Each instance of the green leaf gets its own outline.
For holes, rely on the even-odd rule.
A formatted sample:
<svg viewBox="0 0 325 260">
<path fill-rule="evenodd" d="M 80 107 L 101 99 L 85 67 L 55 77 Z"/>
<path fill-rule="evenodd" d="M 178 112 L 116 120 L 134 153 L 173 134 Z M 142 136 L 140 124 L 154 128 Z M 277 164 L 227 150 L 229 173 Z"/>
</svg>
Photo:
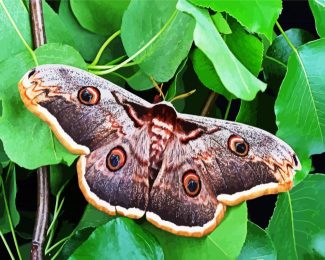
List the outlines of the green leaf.
<svg viewBox="0 0 325 260">
<path fill-rule="evenodd" d="M 219 94 L 223 95 L 225 97 L 229 100 L 233 99 L 234 97 L 222 84 L 213 64 L 209 59 L 200 49 L 197 48 L 193 50 L 192 56 L 192 60 L 194 69 L 198 77 L 203 84 L 208 88 Z"/>
<path fill-rule="evenodd" d="M 92 33 L 82 28 L 78 22 L 73 14 L 68 0 L 61 0 L 59 10 L 59 17 L 66 27 L 66 28 L 73 39 L 73 43 L 71 45 L 80 52 L 84 59 L 90 61 L 94 59 L 99 49 L 106 39 L 104 36 Z"/>
<path fill-rule="evenodd" d="M 140 55 L 135 58 L 141 68 L 147 75 L 152 76 L 157 82 L 165 82 L 172 78 L 180 64 L 187 56 L 193 40 L 193 34 L 194 22 L 192 18 L 185 13 L 177 12 L 175 8 L 177 0 L 164 1 L 156 0 L 147 1 L 139 0 L 133 0 L 124 14 L 121 29 L 121 36 L 124 47 L 129 57 L 142 48 L 146 44 L 172 19 L 176 11 L 177 13 L 175 17 L 167 27 L 151 45 Z"/>
<path fill-rule="evenodd" d="M 72 47 L 70 46 L 57 43 L 53 43 L 51 44 L 47 44 L 42 46 L 37 49 L 36 49 L 35 53 L 37 57 L 40 64 L 63 64 L 72 66 L 77 67 L 82 69 L 86 69 L 87 65 L 78 51 L 77 51 Z"/>
<path fill-rule="evenodd" d="M 4 150 L 2 141 L 0 139 L 0 163 L 2 167 L 3 168 L 7 167 L 10 161 L 10 160 L 6 154 Z"/>
<path fill-rule="evenodd" d="M 271 96 L 265 93 L 259 93 L 253 101 L 241 101 L 240 108 L 235 121 L 239 122 L 257 127 L 264 129 L 271 133 L 275 133 L 277 129 L 275 122 L 274 105 L 275 101 L 274 97 Z"/>
<path fill-rule="evenodd" d="M 84 243 L 89 237 L 94 230 L 96 228 L 82 228 L 84 229 L 76 230 L 73 234 L 66 242 L 62 250 L 59 255 L 58 259 L 68 259 L 68 257 L 72 255 L 74 251 Z"/>
<path fill-rule="evenodd" d="M 144 230 L 132 220 L 123 218 L 117 218 L 97 228 L 90 236 L 73 254 L 69 259 L 137 259 L 164 259 L 163 252 L 156 240 L 152 235 Z"/>
<path fill-rule="evenodd" d="M 288 66 L 288 70 L 284 80 L 280 88 L 278 96 L 275 105 L 275 112 L 277 120 L 278 130 L 277 135 L 291 145 L 303 160 L 311 155 L 325 152 L 325 91 L 324 87 L 325 77 L 325 68 L 323 65 L 325 58 L 325 39 L 319 39 L 319 40 L 303 45 L 289 57 Z"/>
<path fill-rule="evenodd" d="M 88 204 L 79 223 L 76 228 L 78 230 L 85 228 L 92 227 L 97 227 L 107 222 L 113 218 L 115 217 L 110 216 L 107 214 L 101 211 L 100 211 L 94 207 L 92 205 Z"/>
<path fill-rule="evenodd" d="M 48 43 L 60 43 L 64 44 L 73 45 L 74 41 L 69 31 L 67 30 L 66 25 L 60 18 L 56 12 L 54 12 L 52 8 L 43 0 L 43 4 L 44 22 L 45 26 L 46 38 Z"/>
<path fill-rule="evenodd" d="M 218 12 L 213 15 L 211 15 L 211 17 L 218 31 L 222 34 L 231 34 L 232 32 L 231 28 L 230 28 L 228 23 L 226 19 L 224 18 L 222 14 Z"/>
<path fill-rule="evenodd" d="M 66 167 L 68 166 L 62 164 L 59 164 L 55 165 L 50 165 L 50 187 L 51 193 L 55 196 L 63 185 L 73 177 L 76 173 L 76 168 L 74 164 L 72 167 Z"/>
<path fill-rule="evenodd" d="M 220 225 L 208 236 L 201 238 L 189 238 L 177 236 L 156 228 L 149 223 L 145 223 L 144 227 L 155 235 L 164 250 L 164 255 L 166 260 L 173 259 L 231 259 L 235 259 L 239 254 L 245 240 L 247 228 L 247 213 L 246 202 L 238 206 L 229 208 L 228 208 L 226 216 Z"/>
<path fill-rule="evenodd" d="M 236 57 L 253 75 L 257 76 L 261 70 L 263 57 L 263 44 L 261 41 L 256 35 L 250 34 L 237 22 L 234 19 L 228 18 L 228 22 L 231 28 L 232 32 L 230 35 L 225 35 L 225 41 L 231 51 Z"/>
<path fill-rule="evenodd" d="M 184 74 L 187 69 L 188 65 L 187 66 L 188 59 L 186 58 L 181 64 L 177 70 L 173 81 L 168 90 L 165 97 L 167 101 L 171 101 L 175 96 L 183 94 L 186 92 L 185 89 L 183 78 Z M 176 110 L 180 112 L 184 110 L 185 104 L 185 99 L 181 98 L 182 99 L 177 99 L 172 102 L 176 102 L 173 104 Z"/>
<path fill-rule="evenodd" d="M 127 83 L 134 89 L 138 91 L 141 91 L 151 89 L 153 86 L 153 84 L 148 75 L 140 68 L 134 73 L 134 74 L 129 77 L 126 78 Z"/>
<path fill-rule="evenodd" d="M 0 136 L 6 152 L 9 158 L 24 168 L 33 169 L 42 165 L 55 164 L 62 162 L 71 164 L 76 157 L 68 152 L 56 139 L 48 126 L 26 109 L 21 100 L 18 92 L 17 83 L 25 73 L 35 65 L 30 55 L 26 53 L 21 53 L 8 59 L 0 64 L 0 77 L 2 80 L 0 83 L 0 96 L 3 106 L 3 115 L 0 120 Z M 38 48 L 35 52 L 40 64 L 49 63 L 66 64 L 86 69 L 86 65 L 79 53 L 69 46 L 58 44 L 48 44 Z M 13 67 L 15 72 L 13 74 Z"/>
<path fill-rule="evenodd" d="M 263 53 L 263 44 L 256 36 L 248 34 L 243 27 L 238 24 L 235 20 L 229 18 L 229 24 L 231 27 L 232 33 L 224 37 L 225 42 L 226 42 L 229 48 L 239 61 L 255 75 L 257 76 L 261 68 Z M 203 52 L 196 48 L 193 53 L 193 65 L 196 73 L 203 84 L 210 89 L 224 96 L 229 100 L 235 97 L 230 93 L 227 90 L 222 84 L 218 75 L 214 67 L 212 62 L 205 56 Z M 238 44 L 239 40 L 241 42 L 240 47 Z"/>
<path fill-rule="evenodd" d="M 268 87 L 274 89 L 275 95 L 278 91 L 278 89 L 285 75 L 287 69 L 287 65 L 288 59 L 290 55 L 293 51 L 284 38 L 282 34 L 275 38 L 271 45 L 268 49 L 264 58 L 263 65 L 265 78 L 268 83 Z M 296 48 L 314 39 L 314 36 L 308 32 L 302 29 L 293 28 L 284 32 Z"/>
<path fill-rule="evenodd" d="M 32 42 L 30 27 L 29 13 L 23 3 L 19 0 L 2 0 L 0 6 L 0 47 L 0 62 L 22 51 L 27 52 L 27 50 L 23 43 L 19 38 L 5 11 L 4 12 L 4 7 L 7 9 L 11 17 L 14 21 L 20 32 L 29 45 L 31 47 Z"/>
<path fill-rule="evenodd" d="M 325 239 L 325 223 L 324 219 L 325 213 L 325 205 L 323 202 L 325 195 L 325 175 L 316 174 L 314 175 L 308 175 L 305 180 L 295 187 L 289 192 L 279 195 L 274 214 L 269 224 L 267 230 L 273 241 L 277 251 L 278 259 L 325 259 L 324 243 Z"/>
<path fill-rule="evenodd" d="M 231 93 L 237 97 L 246 100 L 253 100 L 257 92 L 260 90 L 265 91 L 266 85 L 252 75 L 242 63 L 240 63 L 230 50 L 215 27 L 211 18 L 207 10 L 201 9 L 192 5 L 185 0 L 179 0 L 177 7 L 181 11 L 189 13 L 195 18 L 196 22 L 194 33 L 194 39 L 195 43 L 211 61 L 225 88 Z"/>
<path fill-rule="evenodd" d="M 4 185 L 5 193 L 8 207 L 13 227 L 16 227 L 20 220 L 20 217 L 16 207 L 16 196 L 17 192 L 16 175 L 16 170 L 14 164 L 10 164 L 8 169 L 7 174 L 0 176 L 0 231 L 1 229 L 2 234 L 5 234 L 11 231 L 8 217 L 4 201 L 4 195 L 2 191 L 2 187 L 1 186 Z"/>
<path fill-rule="evenodd" d="M 21 254 L 23 260 L 24 259 L 29 259 L 30 257 L 30 252 L 32 245 L 32 243 L 30 242 L 19 246 L 19 250 Z"/>
<path fill-rule="evenodd" d="M 129 4 L 130 0 L 118 0 L 120 1 L 112 0 L 108 0 L 104 1 L 100 0 L 85 1 L 83 0 L 70 0 L 72 10 L 77 19 L 82 26 L 87 29 L 95 33 L 105 35 L 109 35 L 120 29 L 123 14 Z"/>
<path fill-rule="evenodd" d="M 223 12 L 224 11 L 228 13 L 232 16 L 236 18 L 240 23 L 246 27 L 251 31 L 263 34 L 267 37 L 269 41 L 272 41 L 273 28 L 282 10 L 282 0 L 275 0 L 271 1 L 267 0 L 252 0 L 248 1 L 222 0 L 215 1 L 211 0 L 190 0 L 191 2 L 196 4 L 196 5 L 210 8 L 215 11 Z"/>
<path fill-rule="evenodd" d="M 245 243 L 237 260 L 258 259 L 269 260 L 273 260 L 277 259 L 276 256 L 276 252 L 274 248 L 272 240 L 266 232 L 258 226 L 248 220 L 247 225 L 247 234 Z"/>
<path fill-rule="evenodd" d="M 77 226 L 73 232 L 73 234 L 67 241 L 64 245 L 63 249 L 60 254 L 60 259 L 65 259 L 69 257 L 84 241 L 86 241 L 95 228 L 104 224 L 113 219 L 114 217 L 110 216 L 107 214 L 94 208 L 92 205 L 88 204 L 86 207 L 82 217 Z"/>
<path fill-rule="evenodd" d="M 309 5 L 311 9 L 315 20 L 316 28 L 317 32 L 320 37 L 325 37 L 325 1 L 323 0 L 309 0 Z"/>
</svg>

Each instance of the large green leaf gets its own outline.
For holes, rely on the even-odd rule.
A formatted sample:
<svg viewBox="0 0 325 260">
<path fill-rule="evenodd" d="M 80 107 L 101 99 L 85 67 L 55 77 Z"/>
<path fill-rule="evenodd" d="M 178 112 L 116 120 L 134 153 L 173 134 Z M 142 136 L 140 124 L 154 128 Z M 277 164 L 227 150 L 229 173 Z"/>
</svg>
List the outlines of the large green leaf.
<svg viewBox="0 0 325 260">
<path fill-rule="evenodd" d="M 277 251 L 278 259 L 325 259 L 325 253 L 324 247 L 325 237 L 325 220 L 324 222 L 325 210 L 324 198 L 325 196 L 325 175 L 316 174 L 307 176 L 303 182 L 302 182 L 289 192 L 280 195 L 276 205 L 276 208 L 267 230 L 273 241 Z"/>
<path fill-rule="evenodd" d="M 285 39 L 282 34 L 274 39 L 271 46 L 268 49 L 264 57 L 263 65 L 264 71 L 263 71 L 265 78 L 268 83 L 268 88 L 272 88 L 276 94 L 281 83 L 285 75 L 287 69 L 287 65 L 288 59 L 290 55 L 293 51 Z M 298 47 L 314 39 L 314 36 L 309 32 L 302 29 L 293 28 L 285 31 L 285 33 L 295 47 Z"/>
<path fill-rule="evenodd" d="M 18 39 L 18 35 L 6 14 L 4 7 L 8 10 L 9 14 L 15 23 L 19 30 L 21 34 L 25 39 L 30 46 L 32 42 L 30 27 L 29 16 L 28 12 L 22 1 L 18 0 L 2 0 L 0 3 L 0 47 L 0 62 L 12 56 L 13 55 L 23 51 L 27 51 L 22 41 Z"/>
<path fill-rule="evenodd" d="M 145 228 L 149 230 L 159 241 L 164 251 L 164 255 L 166 260 L 180 259 L 178 260 L 187 259 L 220 259 L 218 260 L 227 259 L 235 259 L 239 254 L 245 240 L 247 228 L 247 212 L 246 203 L 240 204 L 240 206 L 229 208 L 225 218 L 219 226 L 208 236 L 201 238 L 187 238 L 174 235 L 156 228 L 148 223 L 145 223 Z"/>
<path fill-rule="evenodd" d="M 107 1 L 99 0 L 86 1 L 82 0 L 70 0 L 71 7 L 74 14 L 81 25 L 85 28 L 95 33 L 98 33 L 104 35 L 109 35 L 120 29 L 123 14 L 128 5 L 131 0 L 105 0 Z"/>
<path fill-rule="evenodd" d="M 84 228 L 92 227 L 94 228 L 99 226 L 107 222 L 113 218 L 115 217 L 110 216 L 107 214 L 99 210 L 92 206 L 93 205 L 88 204 L 87 207 L 86 207 L 82 217 L 79 222 L 76 228 L 76 230 L 80 230 Z"/>
<path fill-rule="evenodd" d="M 138 91 L 148 90 L 149 89 L 153 87 L 153 84 L 148 75 L 140 68 L 138 68 L 138 69 L 134 74 L 130 76 L 125 78 L 125 79 L 130 86 L 134 89 Z"/>
<path fill-rule="evenodd" d="M 273 260 L 277 259 L 276 256 L 276 252 L 274 248 L 273 243 L 269 236 L 265 231 L 255 224 L 249 221 L 248 220 L 247 234 L 245 242 L 240 254 L 237 260 L 259 259 L 268 260 Z"/>
<path fill-rule="evenodd" d="M 139 225 L 135 224 L 133 220 L 124 218 L 117 218 L 97 228 L 90 236 L 72 255 L 69 259 L 162 259 L 164 258 L 162 250 L 155 238 L 148 232 L 142 229 Z"/>
<path fill-rule="evenodd" d="M 231 51 L 235 56 L 253 75 L 257 76 L 261 70 L 263 57 L 263 45 L 260 39 L 256 35 L 250 34 L 237 22 L 234 19 L 228 18 L 228 22 L 232 31 L 232 33 L 223 37 L 226 43 Z"/>
<path fill-rule="evenodd" d="M 275 101 L 273 97 L 265 93 L 259 93 L 253 101 L 241 101 L 240 109 L 236 117 L 236 121 L 261 128 L 268 131 L 268 132 L 275 133 L 277 129 L 275 124 L 274 103 Z"/>
<path fill-rule="evenodd" d="M 61 20 L 57 13 L 53 11 L 53 9 L 45 2 L 47 1 L 43 1 L 43 5 L 44 21 L 45 26 L 46 38 L 48 43 L 61 43 L 71 45 L 73 45 L 74 41 L 71 34 L 68 30 L 65 23 Z"/>
<path fill-rule="evenodd" d="M 314 154 L 325 152 L 325 90 L 324 86 L 325 78 L 325 68 L 324 64 L 325 56 L 325 38 L 300 46 L 297 51 L 293 52 L 289 58 L 288 65 L 288 70 L 284 80 L 280 88 L 278 96 L 275 105 L 275 111 L 277 119 L 278 130 L 277 135 L 291 145 L 302 159 Z"/>
<path fill-rule="evenodd" d="M 63 249 L 59 255 L 60 259 L 66 259 L 85 241 L 86 241 L 95 228 L 106 223 L 114 218 L 101 211 L 98 210 L 92 206 L 93 205 L 88 204 L 84 211 L 83 215 L 74 231 L 72 236 L 65 242 Z"/>
<path fill-rule="evenodd" d="M 237 97 L 246 100 L 253 100 L 257 92 L 260 90 L 265 91 L 266 85 L 255 77 L 234 55 L 228 47 L 217 30 L 207 10 L 201 9 L 189 3 L 185 0 L 179 0 L 177 7 L 181 11 L 189 13 L 195 18 L 196 22 L 194 33 L 194 40 L 196 45 L 211 61 L 222 83 L 227 90 Z"/>
<path fill-rule="evenodd" d="M 20 52 L 27 52 L 27 50 L 10 20 L 8 15 L 13 19 L 14 24 L 16 25 L 20 33 L 28 45 L 32 47 L 32 41 L 29 12 L 21 0 L 5 0 L 1 1 L 0 10 L 0 43 L 1 47 L 0 54 L 0 62 Z M 65 26 L 58 16 L 44 0 L 43 3 L 43 8 L 45 24 L 45 29 L 48 43 L 58 43 L 73 44 L 74 40 Z M 8 9 L 8 14 L 4 11 Z"/>
<path fill-rule="evenodd" d="M 9 169 L 6 174 L 2 174 L 2 176 L 0 176 L 0 231 L 4 234 L 10 232 L 11 230 L 9 222 L 8 215 L 9 213 L 12 223 L 13 227 L 14 227 L 19 223 L 20 217 L 16 207 L 16 196 L 17 192 L 16 177 L 16 172 L 15 167 L 12 163 L 9 167 Z M 3 189 L 2 184 L 4 187 L 9 212 L 6 211 L 6 209 L 4 201 L 4 195 L 2 191 Z"/>
<path fill-rule="evenodd" d="M 316 29 L 320 37 L 325 37 L 325 1 L 323 0 L 309 0 L 309 5 L 312 11 L 313 15 L 315 19 Z"/>
<path fill-rule="evenodd" d="M 59 10 L 59 16 L 61 20 L 65 25 L 70 34 L 73 39 L 73 43 L 71 45 L 80 52 L 85 59 L 86 60 L 90 61 L 94 59 L 100 47 L 105 41 L 105 37 L 101 35 L 95 34 L 86 30 L 86 29 L 82 28 L 74 16 L 71 10 L 70 5 L 68 0 L 61 0 Z"/>
<path fill-rule="evenodd" d="M 198 77 L 203 84 L 208 88 L 219 94 L 223 95 L 225 97 L 229 100 L 234 98 L 234 97 L 223 85 L 215 69 L 213 64 L 209 59 L 200 49 L 197 48 L 193 50 L 192 56 L 192 60 L 194 69 Z"/>
<path fill-rule="evenodd" d="M 220 0 L 216 1 L 212 0 L 189 0 L 199 6 L 209 7 L 215 11 L 221 12 L 225 11 L 238 20 L 242 24 L 247 27 L 250 31 L 259 33 L 263 34 L 267 37 L 269 41 L 272 41 L 272 37 L 273 29 L 274 25 L 278 18 L 282 10 L 282 0 L 275 0 L 271 1 L 267 0 L 253 0 L 247 1 L 225 0 Z"/>
<path fill-rule="evenodd" d="M 188 15 L 177 11 L 176 16 L 158 38 L 140 55 L 135 59 L 144 72 L 159 82 L 165 82 L 172 78 L 180 64 L 187 56 L 193 40 L 193 36 L 194 20 Z M 147 1 L 139 0 L 133 0 L 124 14 L 121 29 L 121 35 L 124 47 L 129 57 L 139 50 L 156 35 L 175 14 L 177 0 L 164 1 L 156 0 Z"/>
<path fill-rule="evenodd" d="M 25 108 L 19 96 L 17 84 L 21 77 L 30 69 L 35 66 L 35 64 L 28 53 L 21 53 L 8 59 L 0 64 L 0 77 L 2 80 L 0 83 L 0 96 L 3 106 L 3 115 L 0 120 L 0 137 L 3 143 L 6 152 L 9 158 L 21 166 L 30 169 L 36 168 L 42 165 L 55 164 L 62 162 L 69 164 L 75 159 L 75 156 L 69 153 L 56 139 L 46 124 L 31 113 Z M 58 63 L 66 64 L 82 68 L 87 67 L 79 53 L 71 47 L 59 44 L 49 44 L 43 46 L 36 50 L 36 55 L 40 64 L 49 63 Z"/>
<path fill-rule="evenodd" d="M 261 41 L 255 36 L 247 33 L 242 26 L 233 19 L 229 19 L 228 23 L 229 23 L 232 33 L 226 36 L 224 36 L 224 40 L 231 51 L 242 64 L 251 72 L 256 76 L 257 76 L 261 68 L 262 63 L 263 51 L 263 45 Z M 224 96 L 229 100 L 235 97 L 230 93 L 227 90 L 223 85 L 215 69 L 213 64 L 203 52 L 199 49 L 195 49 L 193 53 L 193 65 L 196 72 L 199 78 L 204 85 L 210 89 Z M 237 44 L 240 40 L 241 44 Z"/>
</svg>

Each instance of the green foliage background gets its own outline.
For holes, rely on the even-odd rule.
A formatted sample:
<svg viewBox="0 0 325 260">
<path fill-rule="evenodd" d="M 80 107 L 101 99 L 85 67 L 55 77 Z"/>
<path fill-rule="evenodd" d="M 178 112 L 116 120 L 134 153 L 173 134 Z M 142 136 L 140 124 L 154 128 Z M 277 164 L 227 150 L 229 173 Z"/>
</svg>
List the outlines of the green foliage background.
<svg viewBox="0 0 325 260">
<path fill-rule="evenodd" d="M 47 257 L 62 259 L 116 258 L 147 259 L 316 259 L 325 258 L 325 175 L 313 173 L 311 155 L 325 153 L 325 29 L 325 1 L 308 0 L 315 20 L 317 38 L 305 30 L 293 28 L 285 32 L 277 21 L 282 10 L 282 0 L 220 1 L 188 0 L 112 0 L 100 1 L 62 0 L 43 2 L 46 31 L 48 44 L 32 51 L 32 39 L 27 0 L 0 0 L 0 141 L 0 235 L 6 249 L 12 258 L 28 258 L 32 230 L 21 228 L 28 223 L 33 226 L 34 212 L 18 211 L 16 205 L 17 184 L 16 173 L 22 178 L 29 178 L 33 170 L 42 165 L 50 165 L 50 185 L 54 202 L 45 251 Z M 73 162 L 77 157 L 72 155 L 59 143 L 45 124 L 26 110 L 19 97 L 17 83 L 26 71 L 38 64 L 55 63 L 72 65 L 103 76 L 121 86 L 129 86 L 137 92 L 153 88 L 150 77 L 159 82 L 165 82 L 164 90 L 169 100 L 195 88 L 196 92 L 187 98 L 175 101 L 175 106 L 179 112 L 198 114 L 209 97 L 222 96 L 229 102 L 225 113 L 220 106 L 214 106 L 209 116 L 227 119 L 233 100 L 240 100 L 240 108 L 235 121 L 260 127 L 278 136 L 292 146 L 299 156 L 304 169 L 296 174 L 295 187 L 289 192 L 279 195 L 273 215 L 265 231 L 248 219 L 246 203 L 229 209 L 222 224 L 208 236 L 200 239 L 179 237 L 160 230 L 145 222 L 138 222 L 120 217 L 112 218 L 88 205 L 85 209 L 82 218 L 75 223 L 67 223 L 60 214 L 69 207 L 64 204 L 64 188 L 75 175 Z M 12 235 L 12 243 L 6 244 Z M 100 49 L 103 43 L 106 49 Z M 280 34 L 275 34 L 275 27 Z"/>
</svg>

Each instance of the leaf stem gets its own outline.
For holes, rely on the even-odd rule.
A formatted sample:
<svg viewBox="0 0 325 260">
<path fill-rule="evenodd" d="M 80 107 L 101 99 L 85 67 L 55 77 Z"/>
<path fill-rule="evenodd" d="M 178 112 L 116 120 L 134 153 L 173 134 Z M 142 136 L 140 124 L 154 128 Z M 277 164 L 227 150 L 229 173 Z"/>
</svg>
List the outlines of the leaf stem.
<svg viewBox="0 0 325 260">
<path fill-rule="evenodd" d="M 121 31 L 119 30 L 116 32 L 107 39 L 101 47 L 98 52 L 95 58 L 91 64 L 91 66 L 96 66 L 99 61 L 103 53 L 106 48 L 116 37 L 120 35 Z"/>
<path fill-rule="evenodd" d="M 101 70 L 114 68 L 117 65 L 90 65 L 86 68 L 93 70 Z M 138 64 L 138 62 L 130 62 L 128 63 L 121 67 L 128 67 L 133 66 Z M 96 74 L 96 72 L 92 72 L 95 74 Z"/>
<path fill-rule="evenodd" d="M 195 90 L 197 89 L 194 89 L 188 92 L 184 93 L 172 98 L 169 102 L 171 102 L 171 103 L 175 101 L 176 100 L 180 99 L 184 99 L 188 97 L 197 91 Z"/>
<path fill-rule="evenodd" d="M 232 103 L 232 99 L 230 99 L 227 105 L 226 112 L 225 113 L 224 120 L 227 120 L 230 110 Z"/>
<path fill-rule="evenodd" d="M 54 227 L 57 222 L 57 217 L 58 219 L 59 213 L 60 213 L 64 203 L 65 199 L 63 198 L 58 207 L 57 212 L 54 213 L 53 219 L 51 223 L 51 225 L 49 229 L 50 230 L 51 230 L 47 244 L 45 248 L 45 255 L 48 250 L 53 239 L 54 233 L 54 229 L 55 231 Z"/>
<path fill-rule="evenodd" d="M 11 259 L 14 260 L 15 260 L 14 256 L 11 250 L 10 249 L 9 245 L 8 245 L 6 240 L 1 231 L 0 229 L 0 236 L 7 250 L 8 254 L 9 254 Z"/>
<path fill-rule="evenodd" d="M 22 259 L 18 245 L 15 233 L 13 226 L 9 209 L 6 196 L 3 180 L 1 175 L 0 177 L 0 180 L 3 197 L 5 206 L 6 212 L 8 219 L 11 231 L 15 246 L 18 256 L 19 259 Z M 14 166 L 12 162 L 11 161 L 8 169 L 7 174 L 8 175 L 11 173 L 12 169 Z"/>
<path fill-rule="evenodd" d="M 69 236 L 65 237 L 57 242 L 52 246 L 49 248 L 45 250 L 45 254 L 48 254 L 49 253 L 61 244 L 65 242 L 66 241 L 71 238 L 74 233 L 72 232 Z"/>
<path fill-rule="evenodd" d="M 28 44 L 19 30 L 15 22 L 12 18 L 10 14 L 3 1 L 1 0 L 0 1 L 0 5 L 1 5 L 9 20 L 22 42 L 25 46 L 28 51 L 32 57 L 37 67 L 38 64 L 38 61 L 36 56 L 34 52 Z"/>
<path fill-rule="evenodd" d="M 178 12 L 178 10 L 175 10 L 171 16 L 165 24 L 154 37 L 149 40 L 145 45 L 136 52 L 123 62 L 110 69 L 101 71 L 96 73 L 98 75 L 103 75 L 108 74 L 119 69 L 139 55 L 153 43 L 168 27 L 172 22 L 176 16 Z"/>
<path fill-rule="evenodd" d="M 298 53 L 298 52 L 296 48 L 289 38 L 288 37 L 284 31 L 281 26 L 278 22 L 279 21 L 276 21 L 276 25 L 279 30 L 288 44 L 297 55 Z"/>
<path fill-rule="evenodd" d="M 55 228 L 54 228 L 58 217 L 60 213 L 65 199 L 63 198 L 61 202 L 59 204 L 61 194 L 68 183 L 69 181 L 68 179 L 61 187 L 56 195 L 55 205 L 54 210 L 53 218 L 47 231 L 47 236 L 49 236 L 45 249 L 45 254 L 47 254 L 50 247 L 51 243 L 53 239 Z"/>
<path fill-rule="evenodd" d="M 207 116 L 212 106 L 216 100 L 218 96 L 218 93 L 216 93 L 212 91 L 211 92 L 201 112 L 201 116 Z"/>
</svg>

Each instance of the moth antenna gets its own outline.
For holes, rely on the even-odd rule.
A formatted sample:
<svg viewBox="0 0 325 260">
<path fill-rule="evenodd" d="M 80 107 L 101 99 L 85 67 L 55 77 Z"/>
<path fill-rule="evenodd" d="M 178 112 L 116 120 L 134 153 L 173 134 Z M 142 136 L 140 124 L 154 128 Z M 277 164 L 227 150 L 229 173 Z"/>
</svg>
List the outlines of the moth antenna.
<svg viewBox="0 0 325 260">
<path fill-rule="evenodd" d="M 150 79 L 152 82 L 157 91 L 159 92 L 160 96 L 162 96 L 163 100 L 165 100 L 165 96 L 162 90 L 163 84 L 162 82 L 160 86 L 159 86 L 157 82 L 152 78 L 154 77 L 150 77 Z"/>
<path fill-rule="evenodd" d="M 170 100 L 171 103 L 176 100 L 180 99 L 184 99 L 188 97 L 197 91 L 195 90 L 197 89 L 194 89 L 190 91 L 179 95 L 177 96 L 176 96 Z"/>
</svg>

